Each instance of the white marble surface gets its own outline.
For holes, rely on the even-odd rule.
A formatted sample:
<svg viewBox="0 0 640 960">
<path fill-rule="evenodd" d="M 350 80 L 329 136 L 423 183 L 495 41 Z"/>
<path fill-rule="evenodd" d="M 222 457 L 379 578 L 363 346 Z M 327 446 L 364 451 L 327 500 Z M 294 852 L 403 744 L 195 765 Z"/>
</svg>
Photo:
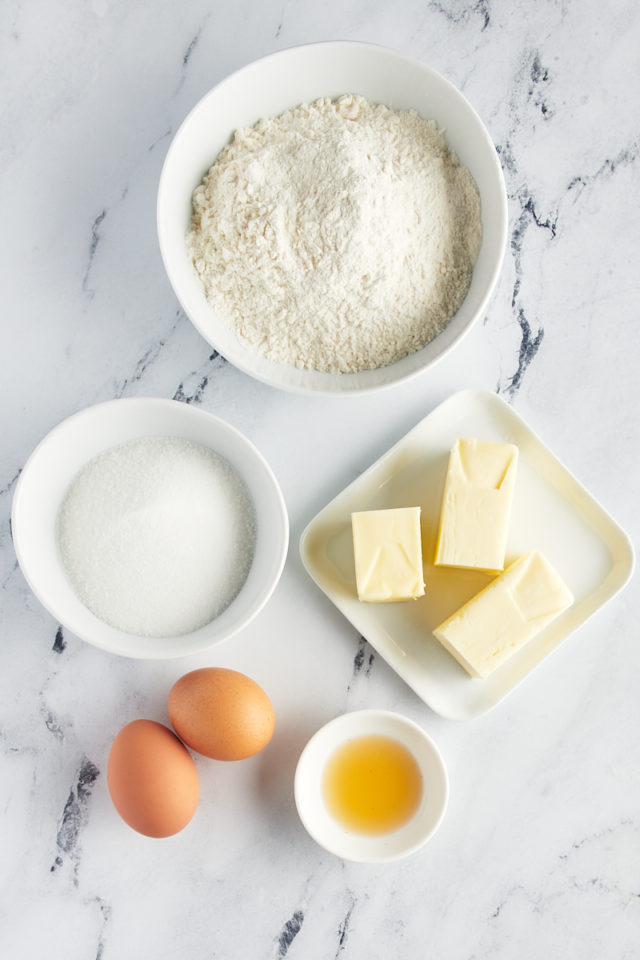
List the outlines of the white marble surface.
<svg viewBox="0 0 640 960">
<path fill-rule="evenodd" d="M 640 422 L 637 411 L 638 336 L 640 11 L 631 0 L 514 0 L 291 3 L 284 0 L 92 0 L 4 0 L 0 46 L 2 89 L 0 206 L 2 239 L 1 650 L 0 689 L 0 955 L 7 958 L 223 958 L 437 958 L 443 960 L 636 957 L 640 955 L 640 703 L 638 692 L 640 607 L 636 581 L 584 626 L 494 711 L 472 722 L 448 722 L 427 709 L 331 606 L 303 571 L 296 547 L 301 530 L 316 511 L 450 392 L 470 385 L 497 391 L 521 413 L 637 541 Z M 182 314 L 164 275 L 155 234 L 155 196 L 159 172 L 172 134 L 195 100 L 227 73 L 264 53 L 321 38 L 378 41 L 421 58 L 460 87 L 485 120 L 504 164 L 510 207 L 510 243 L 495 300 L 466 341 L 430 374 L 374 397 L 322 399 L 287 395 L 253 381 L 217 358 Z M 254 624 L 213 656 L 152 664 L 109 657 L 61 630 L 31 594 L 16 563 L 8 524 L 12 492 L 26 457 L 44 434 L 65 416 L 102 399 L 141 395 L 176 397 L 220 414 L 247 434 L 267 457 L 283 487 L 293 528 L 288 563 L 275 595 Z M 452 799 L 442 828 L 421 854 L 383 868 L 345 864 L 313 845 L 296 817 L 291 779 L 301 746 L 319 725 L 341 711 L 366 706 L 397 709 L 422 724 L 437 741 L 449 767 Z M 141 715 L 164 721 L 167 689 L 183 672 L 212 661 L 251 673 L 272 696 L 278 732 L 264 754 L 236 766 L 198 760 L 203 800 L 189 828 L 169 841 L 151 841 L 128 830 L 111 807 L 104 774 L 110 742 L 122 724 Z"/>
</svg>

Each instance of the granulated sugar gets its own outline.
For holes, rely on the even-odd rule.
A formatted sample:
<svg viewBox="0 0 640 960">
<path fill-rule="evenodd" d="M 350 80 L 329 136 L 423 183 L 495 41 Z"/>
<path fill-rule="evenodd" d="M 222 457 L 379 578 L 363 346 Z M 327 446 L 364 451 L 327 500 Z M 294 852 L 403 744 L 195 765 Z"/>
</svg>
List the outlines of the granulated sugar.
<svg viewBox="0 0 640 960">
<path fill-rule="evenodd" d="M 395 111 L 355 95 L 301 105 L 236 133 L 193 194 L 193 219 L 185 242 L 211 305 L 244 345 L 274 361 L 303 368 L 337 372 L 351 372 L 383 366 L 423 347 L 447 325 L 467 293 L 481 240 L 480 201 L 475 181 L 448 149 L 444 133 L 413 111 Z"/>
<path fill-rule="evenodd" d="M 255 540 L 255 514 L 245 484 L 227 461 L 203 446 L 171 436 L 134 440 L 106 451 L 88 464 L 73 481 L 60 510 L 58 520 L 59 547 L 68 576 L 79 597 L 96 616 L 115 627 L 137 635 L 162 637 L 186 634 L 211 621 L 231 603 L 247 577 L 252 562 Z"/>
</svg>

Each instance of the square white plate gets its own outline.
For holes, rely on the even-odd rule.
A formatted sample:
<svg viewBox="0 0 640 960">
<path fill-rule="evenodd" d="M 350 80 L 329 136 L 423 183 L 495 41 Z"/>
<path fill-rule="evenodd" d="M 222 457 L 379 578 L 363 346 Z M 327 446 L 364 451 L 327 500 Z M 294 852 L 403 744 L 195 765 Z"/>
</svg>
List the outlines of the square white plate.
<svg viewBox="0 0 640 960">
<path fill-rule="evenodd" d="M 513 690 L 551 651 L 626 584 L 634 567 L 634 553 L 627 535 L 520 418 L 503 400 L 489 392 L 469 390 L 456 393 L 432 412 L 321 511 L 307 526 L 300 540 L 301 557 L 310 576 L 354 626 L 427 705 L 445 718 L 469 719 L 488 711 Z M 506 563 L 530 549 L 541 549 L 574 593 L 574 605 L 487 679 L 472 679 L 433 637 L 432 630 L 492 579 L 486 574 L 434 567 L 432 562 L 449 451 L 457 436 L 515 443 L 520 453 L 507 548 Z M 357 600 L 350 517 L 352 511 L 420 505 L 426 596 L 410 602 L 371 604 Z"/>
</svg>

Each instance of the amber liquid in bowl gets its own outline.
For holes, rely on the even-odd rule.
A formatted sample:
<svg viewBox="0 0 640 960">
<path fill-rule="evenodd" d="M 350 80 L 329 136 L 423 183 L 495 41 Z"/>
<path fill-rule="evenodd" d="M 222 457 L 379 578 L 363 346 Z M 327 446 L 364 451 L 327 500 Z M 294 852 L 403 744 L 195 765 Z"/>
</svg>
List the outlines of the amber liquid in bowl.
<svg viewBox="0 0 640 960">
<path fill-rule="evenodd" d="M 360 834 L 379 835 L 392 832 L 407 823 L 418 810 L 423 794 L 423 781 L 419 766 L 412 753 L 395 738 L 384 735 L 374 734 L 360 736 L 347 741 L 335 750 L 328 760 L 323 776 L 323 790 L 326 806 L 334 818 L 346 829 Z"/>
</svg>

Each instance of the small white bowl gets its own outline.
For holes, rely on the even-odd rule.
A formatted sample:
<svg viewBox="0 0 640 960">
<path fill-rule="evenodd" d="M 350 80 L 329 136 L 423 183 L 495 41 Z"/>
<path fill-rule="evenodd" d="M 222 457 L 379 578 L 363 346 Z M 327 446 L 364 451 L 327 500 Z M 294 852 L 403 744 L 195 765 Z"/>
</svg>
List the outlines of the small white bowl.
<svg viewBox="0 0 640 960">
<path fill-rule="evenodd" d="M 281 575 L 287 553 L 289 530 L 287 511 L 279 486 L 268 464 L 250 441 L 229 424 L 209 413 L 172 400 L 148 398 L 114 400 L 85 409 L 59 424 L 41 441 L 28 460 L 16 486 L 12 508 L 12 536 L 19 565 L 34 594 L 59 623 L 79 637 L 100 649 L 132 658 L 167 659 L 200 652 L 233 636 L 257 615 L 271 595 Z M 97 618 L 80 600 L 67 577 L 59 552 L 56 526 L 58 510 L 68 488 L 80 469 L 103 451 L 130 440 L 154 436 L 176 436 L 209 448 L 228 460 L 246 484 L 256 513 L 256 540 L 254 557 L 247 579 L 232 603 L 213 621 L 190 633 L 175 637 L 143 637 L 121 631 Z"/>
<path fill-rule="evenodd" d="M 463 95 L 446 79 L 420 61 L 381 46 L 358 42 L 323 42 L 286 49 L 249 64 L 222 81 L 198 102 L 179 128 L 169 148 L 160 178 L 157 206 L 157 221 L 160 249 L 170 283 L 185 312 L 208 343 L 242 371 L 273 386 L 302 393 L 340 394 L 369 392 L 409 379 L 444 357 L 483 314 L 499 276 L 507 237 L 507 198 L 501 167 L 494 145 L 482 121 Z M 306 370 L 272 362 L 245 347 L 210 305 L 186 250 L 185 237 L 192 215 L 192 193 L 237 128 L 251 126 L 261 118 L 273 117 L 300 103 L 350 93 L 357 94 L 395 109 L 414 109 L 425 119 L 432 119 L 444 130 L 447 142 L 476 181 L 481 197 L 482 243 L 467 296 L 443 332 L 422 349 L 385 367 L 348 374 Z"/>
<path fill-rule="evenodd" d="M 310 836 L 326 850 L 345 860 L 366 863 L 388 862 L 408 856 L 422 847 L 435 832 L 443 818 L 448 800 L 448 778 L 443 760 L 435 744 L 420 726 L 400 714 L 378 710 L 362 710 L 344 714 L 327 723 L 311 738 L 301 754 L 296 770 L 294 788 L 296 806 L 301 820 Z M 337 822 L 328 809 L 323 796 L 323 779 L 327 762 L 337 748 L 350 739 L 371 734 L 384 735 L 395 739 L 408 748 L 419 765 L 423 780 L 423 797 L 418 810 L 408 822 L 395 831 L 380 835 L 368 835 L 351 832 Z"/>
</svg>

